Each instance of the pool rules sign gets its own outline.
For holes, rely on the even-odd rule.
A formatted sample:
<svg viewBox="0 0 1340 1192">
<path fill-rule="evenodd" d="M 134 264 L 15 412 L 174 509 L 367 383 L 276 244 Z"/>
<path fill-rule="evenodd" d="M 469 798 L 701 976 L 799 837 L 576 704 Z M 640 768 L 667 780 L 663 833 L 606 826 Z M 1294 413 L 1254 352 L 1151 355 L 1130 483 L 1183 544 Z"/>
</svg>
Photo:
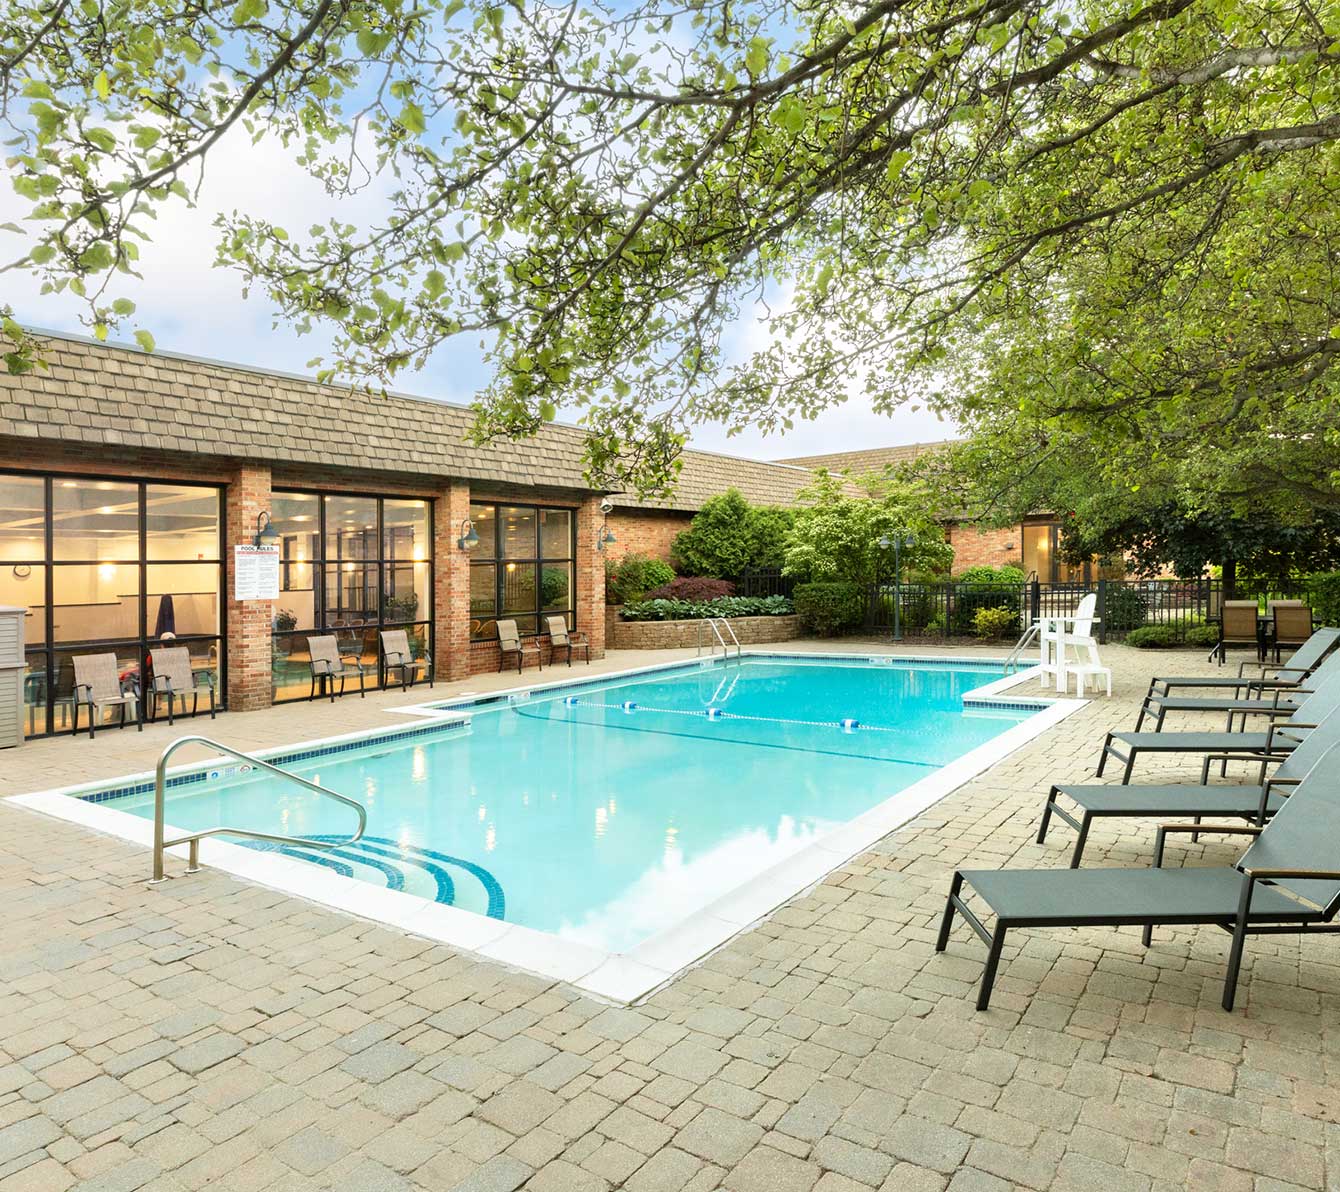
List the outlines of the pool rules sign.
<svg viewBox="0 0 1340 1192">
<path fill-rule="evenodd" d="M 239 600 L 275 600 L 279 598 L 280 554 L 278 547 L 264 546 L 236 545 L 234 559 L 234 599 Z"/>
</svg>

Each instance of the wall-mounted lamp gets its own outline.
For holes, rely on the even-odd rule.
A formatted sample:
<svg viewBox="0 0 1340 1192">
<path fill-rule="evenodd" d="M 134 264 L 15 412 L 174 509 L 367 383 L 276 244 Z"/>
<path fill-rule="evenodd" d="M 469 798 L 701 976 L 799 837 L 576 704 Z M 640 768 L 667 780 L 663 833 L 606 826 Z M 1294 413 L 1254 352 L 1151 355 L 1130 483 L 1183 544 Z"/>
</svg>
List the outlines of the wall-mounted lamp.
<svg viewBox="0 0 1340 1192">
<path fill-rule="evenodd" d="M 461 532 L 458 538 L 458 549 L 469 552 L 479 545 L 480 539 L 469 518 L 462 520 L 460 528 Z"/>
<path fill-rule="evenodd" d="M 610 545 L 614 544 L 617 540 L 615 535 L 609 528 L 606 522 L 602 527 L 600 532 L 597 538 L 596 547 L 598 551 L 603 551 Z"/>
<path fill-rule="evenodd" d="M 253 541 L 256 547 L 276 545 L 280 539 L 280 534 L 273 526 L 270 513 L 262 511 L 257 518 L 257 529 Z"/>
</svg>

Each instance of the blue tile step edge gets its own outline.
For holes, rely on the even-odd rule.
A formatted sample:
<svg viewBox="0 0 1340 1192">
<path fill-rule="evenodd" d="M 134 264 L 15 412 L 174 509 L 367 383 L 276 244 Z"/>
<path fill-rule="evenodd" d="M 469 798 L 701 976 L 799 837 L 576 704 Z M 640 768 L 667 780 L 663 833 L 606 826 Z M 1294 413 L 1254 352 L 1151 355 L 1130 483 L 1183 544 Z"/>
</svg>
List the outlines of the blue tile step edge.
<svg viewBox="0 0 1340 1192">
<path fill-rule="evenodd" d="M 466 716 L 455 719 L 445 719 L 426 726 L 377 732 L 279 752 L 260 752 L 255 756 L 269 764 L 281 767 L 319 758 L 371 747 L 388 745 L 408 740 L 457 733 L 469 728 L 470 721 Z M 245 762 L 223 766 L 207 764 L 198 769 L 168 777 L 166 785 L 169 789 L 198 783 L 237 773 Z M 150 780 L 73 795 L 82 801 L 97 803 L 130 796 L 151 793 L 155 790 L 154 781 Z"/>
</svg>

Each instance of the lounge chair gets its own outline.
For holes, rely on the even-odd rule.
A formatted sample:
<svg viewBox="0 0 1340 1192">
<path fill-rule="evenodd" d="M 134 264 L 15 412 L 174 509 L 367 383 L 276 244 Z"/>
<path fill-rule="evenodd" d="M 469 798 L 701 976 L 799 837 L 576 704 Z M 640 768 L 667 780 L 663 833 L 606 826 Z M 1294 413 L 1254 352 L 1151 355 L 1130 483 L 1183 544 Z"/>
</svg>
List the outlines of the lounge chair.
<svg viewBox="0 0 1340 1192">
<path fill-rule="evenodd" d="M 526 655 L 534 654 L 539 669 L 543 670 L 541 650 L 537 643 L 524 644 L 521 640 L 516 621 L 510 619 L 496 621 L 499 647 L 499 672 L 501 672 L 508 655 L 515 655 L 518 673 L 522 672 Z"/>
<path fill-rule="evenodd" d="M 406 690 L 415 683 L 415 670 L 423 671 L 432 689 L 434 678 L 431 657 L 427 650 L 419 657 L 414 656 L 405 630 L 387 630 L 380 633 L 380 646 L 383 662 L 383 690 L 388 684 L 393 670 L 398 671 L 402 689 Z"/>
<path fill-rule="evenodd" d="M 1273 617 L 1272 643 L 1276 662 L 1280 660 L 1280 651 L 1283 646 L 1299 647 L 1313 634 L 1313 618 L 1312 609 L 1301 601 L 1293 602 L 1280 601 L 1273 604 L 1271 610 Z"/>
<path fill-rule="evenodd" d="M 216 699 L 214 673 L 210 670 L 195 671 L 192 665 L 189 650 L 185 647 L 170 647 L 156 646 L 152 652 L 153 682 L 151 708 L 151 720 L 156 720 L 158 698 L 166 695 L 169 726 L 174 723 L 176 698 L 182 698 L 184 714 L 187 695 L 192 697 L 192 716 L 197 715 L 199 708 L 199 696 L 202 691 L 208 691 L 210 719 L 216 718 Z"/>
<path fill-rule="evenodd" d="M 1108 732 L 1096 773 L 1102 777 L 1109 757 L 1124 762 L 1123 784 L 1128 783 L 1137 758 L 1141 753 L 1198 754 L 1203 758 L 1202 781 L 1206 781 L 1211 761 L 1220 760 L 1226 769 L 1227 760 L 1253 761 L 1261 765 L 1263 782 L 1265 765 L 1271 759 L 1278 759 L 1295 748 L 1300 733 L 1314 727 L 1340 704 L 1340 673 L 1332 673 L 1282 722 L 1272 723 L 1265 732 Z"/>
<path fill-rule="evenodd" d="M 1340 654 L 1327 657 L 1310 676 L 1305 687 L 1298 685 L 1288 688 L 1261 689 L 1245 698 L 1171 696 L 1167 694 L 1145 696 L 1134 731 L 1140 731 L 1146 718 L 1152 714 L 1155 718 L 1155 731 L 1161 731 L 1167 713 L 1171 711 L 1210 712 L 1224 711 L 1228 713 L 1227 731 L 1232 731 L 1234 718 L 1241 716 L 1244 728 L 1247 715 L 1285 716 L 1305 703 L 1312 692 L 1329 677 L 1340 673 Z"/>
<path fill-rule="evenodd" d="M 133 679 L 122 681 L 119 674 L 119 665 L 115 652 L 73 656 L 74 684 L 72 703 L 74 711 L 73 733 L 77 735 L 79 728 L 79 708 L 84 705 L 89 711 L 89 737 L 93 740 L 100 712 L 107 707 L 118 707 L 120 711 L 119 727 L 124 728 L 128 709 L 134 713 L 137 731 L 143 731 L 142 717 L 139 713 L 139 693 L 137 685 Z"/>
<path fill-rule="evenodd" d="M 1213 659 L 1217 654 L 1221 666 L 1226 662 L 1228 645 L 1250 645 L 1256 649 L 1258 661 L 1264 657 L 1258 621 L 1259 607 L 1255 600 L 1226 600 L 1221 611 L 1219 640 L 1211 651 L 1208 657 Z"/>
<path fill-rule="evenodd" d="M 323 695 L 328 693 L 333 703 L 336 695 L 334 681 L 339 678 L 340 685 L 339 694 L 344 695 L 346 681 L 356 675 L 359 683 L 360 698 L 365 698 L 365 671 L 360 658 L 341 654 L 337 639 L 333 634 L 307 637 L 311 672 L 311 686 L 309 692 L 309 701 L 315 697 L 319 686 Z"/>
<path fill-rule="evenodd" d="M 1015 928 L 1054 927 L 1143 926 L 1142 943 L 1150 947 L 1154 925 L 1217 925 L 1232 934 L 1222 1002 L 1225 1011 L 1233 1008 L 1246 934 L 1335 932 L 1340 926 L 1330 923 L 1340 906 L 1340 808 L 1335 771 L 1340 765 L 1340 746 L 1331 745 L 1265 827 L 1164 824 L 1157 830 L 1153 865 L 1151 869 L 961 870 L 954 872 L 935 949 L 944 952 L 957 911 L 989 948 L 976 1008 L 987 1010 L 1007 931 Z M 1235 865 L 1172 869 L 1162 867 L 1168 834 L 1243 834 L 1256 838 Z M 963 898 L 965 883 L 995 914 L 994 930 L 988 931 Z"/>
<path fill-rule="evenodd" d="M 1198 824 L 1203 817 L 1241 818 L 1262 824 L 1282 806 L 1287 793 L 1340 738 L 1340 710 L 1332 711 L 1315 729 L 1308 731 L 1296 748 L 1283 759 L 1273 775 L 1264 783 L 1231 785 L 1177 784 L 1128 786 L 1112 784 L 1053 784 L 1048 793 L 1036 841 L 1043 844 L 1054 815 L 1078 831 L 1069 867 L 1078 868 L 1092 823 L 1096 818 L 1157 818 L 1188 815 Z M 1059 796 L 1079 808 L 1074 814 L 1057 801 Z"/>
<path fill-rule="evenodd" d="M 1241 693 L 1254 689 L 1286 688 L 1297 686 L 1306 679 L 1340 642 L 1340 628 L 1327 627 L 1316 630 L 1282 666 L 1246 661 L 1240 664 L 1238 676 L 1155 676 L 1151 681 L 1149 696 L 1168 694 L 1175 688 L 1230 689 Z M 1247 676 L 1244 672 L 1251 665 L 1260 672 L 1255 676 Z"/>
<path fill-rule="evenodd" d="M 551 654 L 551 665 L 555 664 L 557 652 L 561 650 L 566 652 L 567 665 L 571 667 L 574 647 L 584 650 L 584 658 L 588 666 L 590 661 L 590 644 L 582 633 L 569 633 L 564 617 L 556 615 L 545 617 L 546 627 L 550 638 Z"/>
</svg>

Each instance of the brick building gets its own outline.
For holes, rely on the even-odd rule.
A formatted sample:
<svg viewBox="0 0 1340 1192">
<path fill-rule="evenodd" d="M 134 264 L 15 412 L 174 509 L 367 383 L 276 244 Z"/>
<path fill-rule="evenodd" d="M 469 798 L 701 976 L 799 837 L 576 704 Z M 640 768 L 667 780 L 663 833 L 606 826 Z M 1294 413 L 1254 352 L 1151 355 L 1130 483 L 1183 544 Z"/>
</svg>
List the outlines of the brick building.
<svg viewBox="0 0 1340 1192">
<path fill-rule="evenodd" d="M 954 547 L 954 573 L 973 566 L 1015 566 L 1047 583 L 1091 584 L 1099 578 L 1124 578 L 1126 572 L 1120 560 L 1106 561 L 1095 558 L 1080 564 L 1070 564 L 1059 554 L 1061 521 L 1052 513 L 1039 513 L 1010 528 L 981 528 L 970 522 L 946 524 L 946 540 Z M 944 449 L 956 440 L 930 442 L 790 458 L 776 462 L 787 465 L 861 475 L 912 462 L 923 455 Z"/>
<path fill-rule="evenodd" d="M 531 440 L 470 444 L 471 411 L 463 407 L 401 395 L 378 397 L 292 375 L 47 335 L 49 368 L 23 376 L 0 374 L 0 605 L 26 606 L 25 728 L 32 735 L 69 729 L 76 654 L 114 651 L 123 675 L 146 674 L 166 634 L 190 650 L 196 670 L 214 676 L 229 707 L 254 708 L 311 693 L 308 636 L 332 633 L 345 654 L 359 659 L 370 687 L 378 681 L 380 630 L 404 627 L 416 653 L 430 652 L 437 676 L 454 679 L 497 666 L 495 620 L 511 618 L 545 648 L 544 617 L 559 615 L 604 653 L 604 559 L 635 549 L 661 555 L 707 497 L 735 483 L 752 501 L 787 504 L 812 475 L 804 468 L 689 451 L 674 500 L 645 502 L 592 489 L 583 475 L 581 431 L 552 425 Z M 236 552 L 269 525 L 280 553 L 279 599 L 237 599 Z"/>
</svg>

